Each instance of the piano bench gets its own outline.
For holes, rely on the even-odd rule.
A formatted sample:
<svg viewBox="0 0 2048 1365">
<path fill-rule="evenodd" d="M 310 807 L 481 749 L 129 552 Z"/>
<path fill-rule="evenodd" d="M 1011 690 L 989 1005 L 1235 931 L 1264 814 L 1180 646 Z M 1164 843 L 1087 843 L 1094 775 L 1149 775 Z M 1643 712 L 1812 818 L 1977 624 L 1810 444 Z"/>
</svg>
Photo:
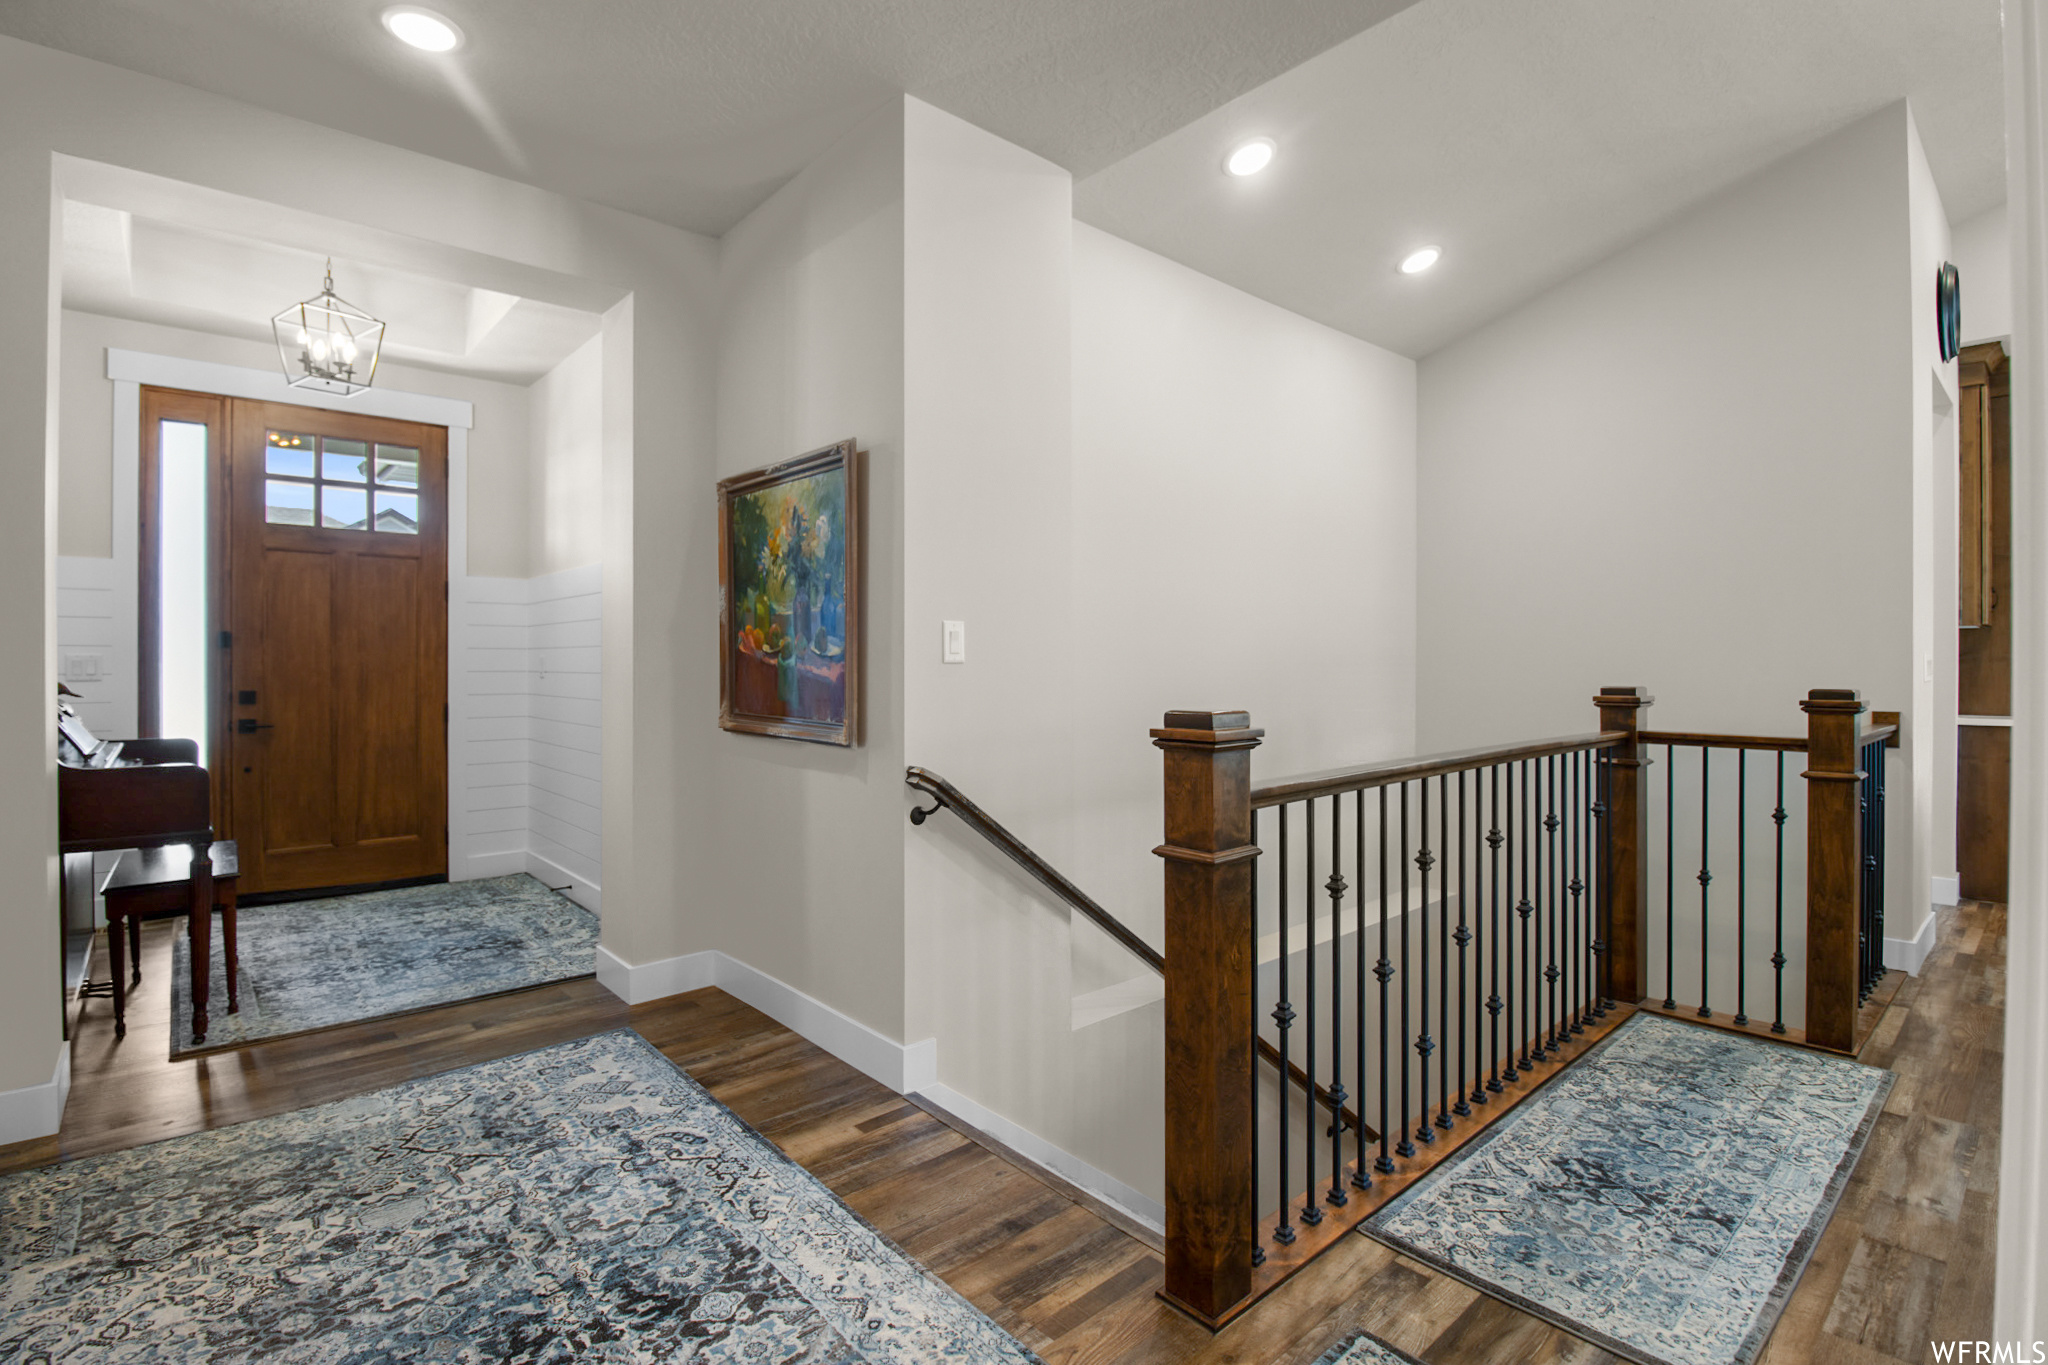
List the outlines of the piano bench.
<svg viewBox="0 0 2048 1365">
<path fill-rule="evenodd" d="M 140 920 L 190 914 L 192 845 L 170 845 L 122 852 L 101 886 L 107 916 L 117 1039 L 125 1037 L 125 998 L 128 987 L 140 982 Z M 236 884 L 238 876 L 238 849 L 234 840 L 215 841 L 210 848 L 216 909 L 221 915 L 230 1014 L 238 1012 L 238 960 L 236 930 Z M 193 944 L 194 1001 L 203 1001 L 208 992 L 202 986 L 210 970 L 210 952 L 202 952 L 204 935 Z M 131 968 L 123 957 L 133 958 Z"/>
</svg>

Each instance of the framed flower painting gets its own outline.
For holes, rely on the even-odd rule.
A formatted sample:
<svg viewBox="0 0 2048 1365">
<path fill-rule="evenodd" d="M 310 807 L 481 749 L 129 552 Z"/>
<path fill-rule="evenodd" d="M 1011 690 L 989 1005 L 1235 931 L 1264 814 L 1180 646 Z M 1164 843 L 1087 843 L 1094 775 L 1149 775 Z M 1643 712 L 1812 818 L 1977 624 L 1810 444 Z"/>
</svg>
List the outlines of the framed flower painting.
<svg viewBox="0 0 2048 1365">
<path fill-rule="evenodd" d="M 722 729 L 846 746 L 858 743 L 860 658 L 860 534 L 863 518 L 859 453 L 849 439 L 781 464 L 726 479 L 718 483 L 720 580 L 720 724 Z"/>
</svg>

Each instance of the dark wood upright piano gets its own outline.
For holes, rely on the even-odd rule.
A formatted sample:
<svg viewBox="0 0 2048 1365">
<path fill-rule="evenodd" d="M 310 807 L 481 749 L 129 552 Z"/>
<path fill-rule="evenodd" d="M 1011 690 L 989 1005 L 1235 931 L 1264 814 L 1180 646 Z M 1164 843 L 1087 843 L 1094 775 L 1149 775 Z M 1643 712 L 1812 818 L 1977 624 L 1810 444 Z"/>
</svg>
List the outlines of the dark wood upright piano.
<svg viewBox="0 0 2048 1365">
<path fill-rule="evenodd" d="M 208 1025 L 211 912 L 215 898 L 209 852 L 213 837 L 208 770 L 198 765 L 196 742 L 185 739 L 102 740 L 94 736 L 66 701 L 58 705 L 59 817 L 61 854 L 185 845 L 192 847 L 190 924 L 194 1042 L 204 1041 Z"/>
</svg>

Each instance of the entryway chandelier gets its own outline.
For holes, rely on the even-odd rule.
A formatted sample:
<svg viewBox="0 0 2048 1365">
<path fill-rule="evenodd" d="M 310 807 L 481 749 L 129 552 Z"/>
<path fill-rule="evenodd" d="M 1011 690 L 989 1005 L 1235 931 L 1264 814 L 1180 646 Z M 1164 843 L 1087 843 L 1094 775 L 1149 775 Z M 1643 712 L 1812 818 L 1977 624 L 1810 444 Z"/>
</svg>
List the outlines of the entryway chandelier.
<svg viewBox="0 0 2048 1365">
<path fill-rule="evenodd" d="M 349 397 L 373 384 L 386 324 L 335 295 L 330 258 L 322 292 L 275 315 L 273 325 L 282 367 L 289 384 Z"/>
</svg>

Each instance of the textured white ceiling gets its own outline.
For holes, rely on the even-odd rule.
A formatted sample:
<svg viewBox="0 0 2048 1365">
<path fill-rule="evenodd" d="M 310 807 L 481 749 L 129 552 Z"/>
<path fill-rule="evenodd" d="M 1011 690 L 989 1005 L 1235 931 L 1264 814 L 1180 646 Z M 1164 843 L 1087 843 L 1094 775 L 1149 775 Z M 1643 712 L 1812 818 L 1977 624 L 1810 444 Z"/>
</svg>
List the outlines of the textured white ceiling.
<svg viewBox="0 0 2048 1365">
<path fill-rule="evenodd" d="M 812 0 L 430 0 L 466 30 L 466 48 L 441 58 L 399 46 L 377 22 L 387 0 L 0 0 L 0 33 L 137 70 L 698 231 L 720 234 L 864 115 L 906 91 L 1085 176 L 1403 8 L 1414 0 Z"/>
<path fill-rule="evenodd" d="M 1406 355 L 1421 356 L 1646 234 L 1690 205 L 1809 141 L 1899 98 L 1908 96 L 1951 222 L 1960 222 L 2004 200 L 1999 0 L 1653 0 L 1426 0 L 1077 183 L 1077 216 L 1261 297 Z M 1235 181 L 1219 171 L 1228 148 L 1258 133 L 1276 138 L 1280 155 L 1262 176 Z M 1445 257 L 1432 272 L 1404 278 L 1395 263 L 1421 243 L 1441 244 Z"/>
</svg>

